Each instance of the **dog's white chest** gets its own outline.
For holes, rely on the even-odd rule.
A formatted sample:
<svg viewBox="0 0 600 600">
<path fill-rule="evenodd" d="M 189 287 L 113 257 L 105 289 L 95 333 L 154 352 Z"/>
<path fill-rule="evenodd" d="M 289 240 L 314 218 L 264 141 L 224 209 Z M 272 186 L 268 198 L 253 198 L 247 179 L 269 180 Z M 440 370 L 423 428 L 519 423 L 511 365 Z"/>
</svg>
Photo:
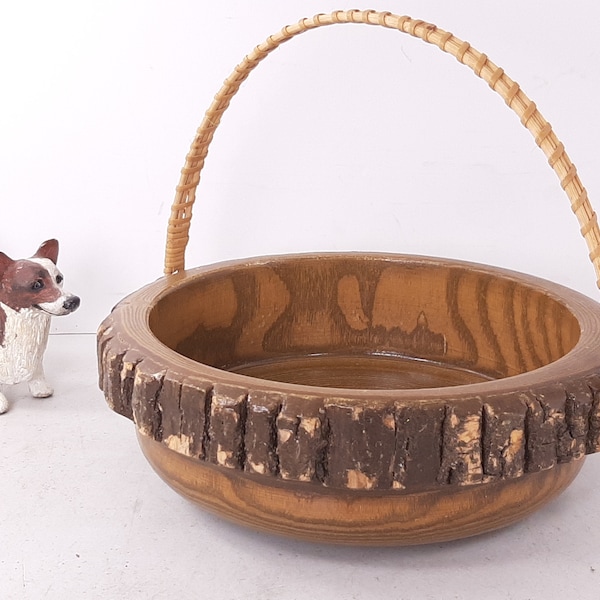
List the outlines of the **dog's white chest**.
<svg viewBox="0 0 600 600">
<path fill-rule="evenodd" d="M 15 311 L 0 302 L 0 306 L 6 314 L 6 318 L 3 343 L 0 347 L 0 383 L 7 384 L 14 384 L 30 380 L 40 365 L 47 343 L 50 324 L 50 316 L 38 310 L 32 309 L 23 309 L 19 311 Z"/>
</svg>

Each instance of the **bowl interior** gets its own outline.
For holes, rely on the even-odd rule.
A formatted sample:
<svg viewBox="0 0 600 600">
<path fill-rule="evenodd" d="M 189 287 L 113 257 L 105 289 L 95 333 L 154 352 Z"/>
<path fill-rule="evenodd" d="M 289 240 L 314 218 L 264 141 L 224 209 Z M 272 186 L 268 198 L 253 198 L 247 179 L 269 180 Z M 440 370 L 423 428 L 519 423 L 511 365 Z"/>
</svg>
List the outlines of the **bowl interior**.
<svg viewBox="0 0 600 600">
<path fill-rule="evenodd" d="M 269 380 L 329 387 L 368 389 L 395 389 L 445 387 L 508 377 L 539 368 L 561 358 L 576 345 L 581 333 L 577 318 L 566 305 L 539 285 L 539 280 L 485 267 L 462 263 L 402 257 L 395 258 L 353 255 L 288 256 L 209 269 L 162 295 L 150 312 L 150 330 L 162 343 L 186 357 L 217 368 Z"/>
</svg>

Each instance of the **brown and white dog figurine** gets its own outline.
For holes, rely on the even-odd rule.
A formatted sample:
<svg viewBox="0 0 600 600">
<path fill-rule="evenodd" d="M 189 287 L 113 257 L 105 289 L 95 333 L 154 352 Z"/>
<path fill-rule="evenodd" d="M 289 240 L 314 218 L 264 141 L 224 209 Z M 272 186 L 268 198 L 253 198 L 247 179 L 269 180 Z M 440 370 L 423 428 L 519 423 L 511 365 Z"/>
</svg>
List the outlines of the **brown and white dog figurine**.
<svg viewBox="0 0 600 600">
<path fill-rule="evenodd" d="M 13 260 L 0 251 L 0 384 L 14 385 L 23 382 L 28 382 L 31 394 L 35 397 L 43 398 L 53 395 L 53 389 L 46 383 L 43 368 L 43 355 L 47 345 L 51 316 L 68 314 L 77 309 L 80 303 L 80 298 L 62 290 L 63 277 L 56 265 L 58 256 L 58 240 L 50 239 L 41 245 L 34 256 L 28 259 Z M 0 414 L 8 411 L 8 402 L 5 395 L 0 392 Z"/>
</svg>

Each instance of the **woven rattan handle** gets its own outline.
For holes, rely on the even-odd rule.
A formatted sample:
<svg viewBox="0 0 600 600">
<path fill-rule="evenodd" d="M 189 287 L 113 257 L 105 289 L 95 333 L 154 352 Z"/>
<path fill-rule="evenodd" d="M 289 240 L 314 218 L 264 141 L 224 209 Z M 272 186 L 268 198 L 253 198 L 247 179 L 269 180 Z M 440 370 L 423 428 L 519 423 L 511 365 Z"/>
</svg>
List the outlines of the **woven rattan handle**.
<svg viewBox="0 0 600 600">
<path fill-rule="evenodd" d="M 384 12 L 351 10 L 316 16 L 286 27 L 255 48 L 235 69 L 225 82 L 207 111 L 188 153 L 172 209 L 168 227 L 165 260 L 165 274 L 171 274 L 184 269 L 185 251 L 189 238 L 189 230 L 196 190 L 209 146 L 222 115 L 242 83 L 261 60 L 284 42 L 301 33 L 322 26 L 347 23 L 360 23 L 387 27 L 412 35 L 437 46 L 470 68 L 504 99 L 506 103 L 519 117 L 522 123 L 533 135 L 537 144 L 545 153 L 551 166 L 558 176 L 581 226 L 581 233 L 586 240 L 590 251 L 589 256 L 596 270 L 597 282 L 600 288 L 600 235 L 596 215 L 589 202 L 586 191 L 578 177 L 576 168 L 567 155 L 563 146 L 535 105 L 523 92 L 518 84 L 512 80 L 484 54 L 480 53 L 465 42 L 431 24 L 405 16 L 399 16 Z"/>
</svg>

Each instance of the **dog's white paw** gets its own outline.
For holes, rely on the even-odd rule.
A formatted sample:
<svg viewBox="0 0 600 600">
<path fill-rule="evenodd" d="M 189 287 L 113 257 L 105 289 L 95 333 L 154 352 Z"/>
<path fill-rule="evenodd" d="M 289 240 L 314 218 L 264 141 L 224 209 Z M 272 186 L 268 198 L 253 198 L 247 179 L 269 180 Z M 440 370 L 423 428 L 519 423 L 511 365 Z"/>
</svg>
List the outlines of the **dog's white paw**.
<svg viewBox="0 0 600 600">
<path fill-rule="evenodd" d="M 54 391 L 44 380 L 37 380 L 29 382 L 29 389 L 32 396 L 36 398 L 46 398 L 53 395 Z"/>
<path fill-rule="evenodd" d="M 4 395 L 0 393 L 0 414 L 2 414 L 8 411 L 9 406 L 8 401 Z"/>
</svg>

